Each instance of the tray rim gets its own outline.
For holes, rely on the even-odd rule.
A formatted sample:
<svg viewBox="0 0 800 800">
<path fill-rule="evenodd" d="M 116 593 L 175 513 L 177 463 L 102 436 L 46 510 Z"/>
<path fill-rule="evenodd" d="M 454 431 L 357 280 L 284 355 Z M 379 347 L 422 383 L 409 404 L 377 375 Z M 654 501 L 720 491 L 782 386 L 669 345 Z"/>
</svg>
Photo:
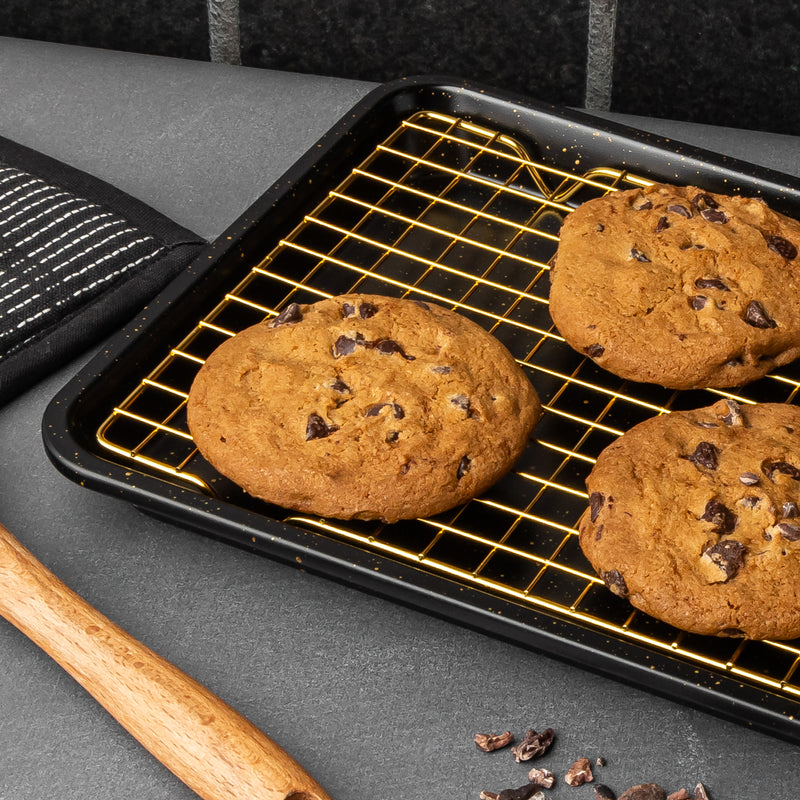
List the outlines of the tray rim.
<svg viewBox="0 0 800 800">
<path fill-rule="evenodd" d="M 656 151 L 697 161 L 705 166 L 746 176 L 777 193 L 792 192 L 800 207 L 800 178 L 591 115 L 587 112 L 554 106 L 446 76 L 415 76 L 376 86 L 351 108 L 240 215 L 134 319 L 123 327 L 66 383 L 47 405 L 42 421 L 42 437 L 47 456 L 59 472 L 84 487 L 124 499 L 146 513 L 314 573 L 576 665 L 750 727 L 800 743 L 800 721 L 776 708 L 774 693 L 741 683 L 735 676 L 708 670 L 714 681 L 741 696 L 737 700 L 698 679 L 703 669 L 636 643 L 622 641 L 564 619 L 395 560 L 196 492 L 166 479 L 133 469 L 97 452 L 76 438 L 76 424 L 92 391 L 113 366 L 146 338 L 151 327 L 185 293 L 194 291 L 222 257 L 241 248 L 241 240 L 253 224 L 266 216 L 305 174 L 321 172 L 325 160 L 380 103 L 399 98 L 411 102 L 415 95 L 443 93 L 518 107 L 547 119 L 588 128 Z M 657 663 L 669 665 L 669 672 L 652 668 Z M 744 720 L 743 708 L 751 714 Z"/>
</svg>

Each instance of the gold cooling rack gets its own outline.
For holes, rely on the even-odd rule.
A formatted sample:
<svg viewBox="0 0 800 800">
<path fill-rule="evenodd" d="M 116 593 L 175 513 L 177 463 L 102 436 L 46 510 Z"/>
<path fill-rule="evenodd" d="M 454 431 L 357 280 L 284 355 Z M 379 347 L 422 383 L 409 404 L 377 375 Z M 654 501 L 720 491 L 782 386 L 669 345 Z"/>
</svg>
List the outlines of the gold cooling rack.
<svg viewBox="0 0 800 800">
<path fill-rule="evenodd" d="M 505 343 L 527 372 L 546 408 L 536 436 L 514 470 L 486 495 L 440 517 L 388 525 L 326 521 L 263 506 L 255 506 L 270 517 L 446 577 L 454 581 L 711 670 L 794 700 L 800 697 L 800 682 L 795 675 L 800 659 L 800 643 L 758 642 L 707 638 L 681 633 L 640 613 L 612 595 L 591 572 L 578 547 L 575 525 L 587 502 L 584 480 L 601 449 L 637 421 L 678 408 L 708 405 L 722 395 L 743 401 L 795 402 L 800 384 L 790 369 L 750 385 L 736 395 L 719 392 L 682 393 L 620 381 L 571 350 L 554 329 L 548 313 L 548 267 L 563 216 L 585 199 L 620 188 L 648 185 L 650 180 L 613 169 L 594 169 L 582 174 L 578 157 L 574 173 L 548 167 L 546 151 L 537 163 L 513 138 L 444 113 L 418 112 L 406 119 L 259 263 L 245 265 L 240 283 L 164 355 L 163 361 L 114 407 L 96 435 L 100 444 L 128 463 L 204 491 L 248 502 L 214 474 L 196 451 L 185 424 L 184 406 L 191 380 L 204 359 L 220 342 L 247 326 L 274 315 L 290 301 L 307 302 L 348 291 L 405 295 L 446 305 L 479 322 Z"/>
</svg>

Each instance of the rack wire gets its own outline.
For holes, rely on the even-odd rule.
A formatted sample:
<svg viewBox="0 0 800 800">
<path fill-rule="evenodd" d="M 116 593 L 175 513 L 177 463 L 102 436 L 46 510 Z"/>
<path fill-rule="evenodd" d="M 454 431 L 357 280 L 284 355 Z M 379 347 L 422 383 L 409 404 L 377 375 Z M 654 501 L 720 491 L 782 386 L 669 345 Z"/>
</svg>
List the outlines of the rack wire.
<svg viewBox="0 0 800 800">
<path fill-rule="evenodd" d="M 131 466 L 256 509 L 264 515 L 445 577 L 458 583 L 670 656 L 795 701 L 800 697 L 800 642 L 756 642 L 699 636 L 678 631 L 635 610 L 605 589 L 579 550 L 575 525 L 588 502 L 584 482 L 599 453 L 626 429 L 650 416 L 713 403 L 721 396 L 749 402 L 796 402 L 800 376 L 791 366 L 734 393 L 718 391 L 680 392 L 622 381 L 571 349 L 554 328 L 548 312 L 549 262 L 556 249 L 562 218 L 581 202 L 604 193 L 652 183 L 645 177 L 610 168 L 570 172 L 548 165 L 547 153 L 534 155 L 508 135 L 450 115 L 422 111 L 410 116 L 256 264 L 243 266 L 243 277 L 164 357 L 131 394 L 115 405 L 96 434 L 100 445 Z M 544 413 L 533 440 L 513 470 L 485 495 L 439 517 L 389 524 L 324 520 L 296 514 L 251 500 L 215 473 L 196 451 L 185 421 L 185 402 L 194 374 L 214 347 L 244 328 L 276 315 L 288 302 L 310 302 L 344 292 L 391 294 L 440 303 L 476 320 L 501 340 L 528 374 L 543 401 Z"/>
</svg>

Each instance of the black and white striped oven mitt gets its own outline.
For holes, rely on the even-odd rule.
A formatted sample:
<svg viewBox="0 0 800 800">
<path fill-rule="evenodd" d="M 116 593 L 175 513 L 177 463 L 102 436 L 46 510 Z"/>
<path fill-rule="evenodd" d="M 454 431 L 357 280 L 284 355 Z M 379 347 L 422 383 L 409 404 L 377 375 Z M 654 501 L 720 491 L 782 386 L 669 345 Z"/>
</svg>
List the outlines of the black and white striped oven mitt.
<svg viewBox="0 0 800 800">
<path fill-rule="evenodd" d="M 130 319 L 151 297 L 192 260 L 206 242 L 158 212 L 107 183 L 42 154 L 0 137 L 0 405 Z"/>
</svg>

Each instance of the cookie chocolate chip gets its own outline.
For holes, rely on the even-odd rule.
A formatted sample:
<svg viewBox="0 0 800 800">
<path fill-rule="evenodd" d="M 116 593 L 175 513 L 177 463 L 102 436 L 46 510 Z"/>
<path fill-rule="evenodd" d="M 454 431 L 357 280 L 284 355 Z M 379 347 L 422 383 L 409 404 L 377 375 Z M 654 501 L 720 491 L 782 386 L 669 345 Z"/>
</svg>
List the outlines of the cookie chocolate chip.
<svg viewBox="0 0 800 800">
<path fill-rule="evenodd" d="M 601 452 L 586 482 L 588 503 L 578 525 L 580 546 L 598 576 L 611 591 L 645 613 L 683 630 L 706 635 L 746 637 L 752 639 L 790 639 L 800 636 L 800 609 L 796 601 L 796 587 L 800 581 L 800 450 L 800 406 L 779 403 L 743 404 L 722 400 L 709 407 L 655 416 L 633 427 Z"/>
<path fill-rule="evenodd" d="M 557 329 L 569 345 L 621 378 L 679 389 L 740 386 L 800 357 L 800 258 L 800 222 L 772 210 L 760 199 L 718 194 L 692 187 L 657 184 L 649 187 L 615 191 L 580 204 L 562 223 L 557 252 L 551 262 L 549 309 Z"/>
<path fill-rule="evenodd" d="M 435 514 L 464 502 L 485 491 L 511 468 L 526 446 L 542 411 L 537 394 L 521 367 L 499 340 L 471 320 L 434 304 L 374 295 L 349 294 L 307 305 L 289 304 L 270 322 L 248 328 L 219 346 L 199 371 L 188 395 L 187 416 L 190 431 L 202 455 L 218 470 L 250 494 L 275 505 L 320 516 L 393 521 Z"/>
</svg>

